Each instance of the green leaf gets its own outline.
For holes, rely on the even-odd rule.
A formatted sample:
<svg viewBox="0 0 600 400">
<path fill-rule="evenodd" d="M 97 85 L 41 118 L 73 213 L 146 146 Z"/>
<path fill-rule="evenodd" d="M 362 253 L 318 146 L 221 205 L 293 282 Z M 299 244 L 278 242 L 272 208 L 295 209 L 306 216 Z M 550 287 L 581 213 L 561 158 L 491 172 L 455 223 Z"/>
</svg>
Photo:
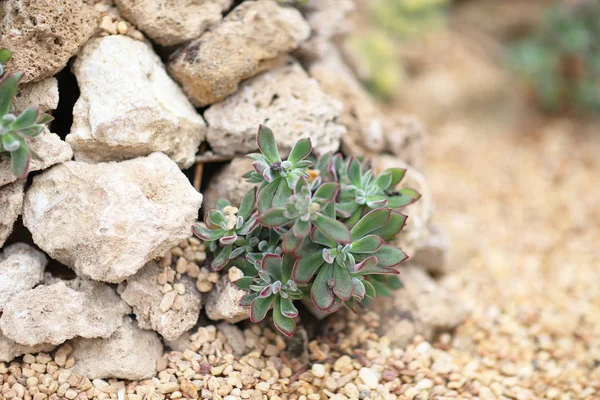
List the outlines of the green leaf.
<svg viewBox="0 0 600 400">
<path fill-rule="evenodd" d="M 250 306 L 254 299 L 255 299 L 258 297 L 258 293 L 248 293 L 239 301 L 239 305 L 243 307 L 247 307 Z"/>
<path fill-rule="evenodd" d="M 352 279 L 346 268 L 336 267 L 334 270 L 334 281 L 333 292 L 339 297 L 344 300 L 349 300 L 352 296 L 353 290 L 353 286 Z"/>
<path fill-rule="evenodd" d="M 259 224 L 269 227 L 279 227 L 288 224 L 291 220 L 284 215 L 286 210 L 285 208 L 270 208 L 261 214 L 258 219 Z"/>
<path fill-rule="evenodd" d="M 383 245 L 380 249 L 372 254 L 378 258 L 378 266 L 385 267 L 390 267 L 395 266 L 399 264 L 403 261 L 407 259 L 408 257 L 402 250 L 396 247 L 389 245 Z"/>
<path fill-rule="evenodd" d="M 378 296 L 388 297 L 392 295 L 390 291 L 385 284 L 379 282 L 373 281 L 372 284 L 376 293 L 377 297 Z"/>
<path fill-rule="evenodd" d="M 298 315 L 298 311 L 290 298 L 281 298 L 280 301 L 280 307 L 281 313 L 285 316 L 289 318 L 294 318 Z"/>
<path fill-rule="evenodd" d="M 18 150 L 21 145 L 21 142 L 11 134 L 9 133 L 8 133 L 3 136 L 2 137 L 2 145 L 5 151 L 12 152 Z"/>
<path fill-rule="evenodd" d="M 383 245 L 384 241 L 383 239 L 375 235 L 367 235 L 356 241 L 352 243 L 352 253 L 372 253 L 376 251 Z"/>
<path fill-rule="evenodd" d="M 238 216 L 241 216 L 245 220 L 247 220 L 249 215 L 251 214 L 255 206 L 256 202 L 256 188 L 251 189 L 243 198 L 239 207 Z"/>
<path fill-rule="evenodd" d="M 348 202 L 344 202 L 338 203 L 336 205 L 336 211 L 340 216 L 344 218 L 348 218 L 358 210 L 361 206 L 354 201 L 346 201 Z"/>
<path fill-rule="evenodd" d="M 289 187 L 286 179 L 279 179 L 279 184 L 277 190 L 273 199 L 272 205 L 275 207 L 283 207 L 288 199 L 292 196 L 292 191 Z"/>
<path fill-rule="evenodd" d="M 5 48 L 1 48 L 0 51 L 0 63 L 5 63 L 10 60 L 13 54 L 13 52 Z"/>
<path fill-rule="evenodd" d="M 389 187 L 393 188 L 394 187 L 401 182 L 405 175 L 406 171 L 406 169 L 398 168 L 389 168 L 385 170 L 384 169 L 383 173 L 391 173 L 392 178 Z"/>
<path fill-rule="evenodd" d="M 313 283 L 310 294 L 313 302 L 316 307 L 321 310 L 328 310 L 335 304 L 336 297 L 329 284 L 333 279 L 334 268 L 338 268 L 331 264 L 326 264 L 319 272 Z"/>
<path fill-rule="evenodd" d="M 292 276 L 295 281 L 299 283 L 307 283 L 311 280 L 314 275 L 324 263 L 322 256 L 322 252 L 318 251 L 308 256 L 298 259 L 295 264 L 293 270 Z"/>
<path fill-rule="evenodd" d="M 206 218 L 205 216 L 205 223 L 210 226 L 214 225 L 219 226 L 227 221 L 225 216 L 221 211 L 214 209 L 212 209 L 207 212 Z"/>
<path fill-rule="evenodd" d="M 359 187 L 361 186 L 361 169 L 360 164 L 356 158 L 353 156 L 348 160 L 347 171 L 347 175 L 350 181 L 354 186 Z"/>
<path fill-rule="evenodd" d="M 378 265 L 378 260 L 376 256 L 372 256 L 367 258 L 358 264 L 355 265 L 356 274 L 361 275 L 359 276 L 374 275 L 378 276 L 381 275 L 396 275 L 400 272 L 394 268 Z"/>
<path fill-rule="evenodd" d="M 281 162 L 281 157 L 280 157 L 276 142 L 272 130 L 265 126 L 261 125 L 258 132 L 257 137 L 257 143 L 259 148 L 264 155 L 271 164 L 277 161 Z"/>
<path fill-rule="evenodd" d="M 295 252 L 301 244 L 303 240 L 303 237 L 298 237 L 293 233 L 293 229 L 289 231 L 283 236 L 283 244 L 282 242 L 284 252 L 289 253 Z"/>
<path fill-rule="evenodd" d="M 43 131 L 44 129 L 42 125 L 33 125 L 31 128 L 21 129 L 17 131 L 23 136 L 36 137 L 40 135 Z"/>
<path fill-rule="evenodd" d="M 387 189 L 391 186 L 392 180 L 392 173 L 390 172 L 383 172 L 377 176 L 374 183 L 382 190 L 386 190 Z"/>
<path fill-rule="evenodd" d="M 12 101 L 16 94 L 17 90 L 18 83 L 22 76 L 21 72 L 14 74 L 6 74 L 0 81 L 0 116 L 3 116 L 9 112 L 11 108 Z"/>
<path fill-rule="evenodd" d="M 233 283 L 241 289 L 243 289 L 248 290 L 250 285 L 252 284 L 254 278 L 249 276 L 246 276 L 239 279 L 234 282 Z"/>
<path fill-rule="evenodd" d="M 323 234 L 331 239 L 341 243 L 348 243 L 352 240 L 350 232 L 346 226 L 341 222 L 329 217 L 327 217 L 323 214 L 317 213 L 317 218 L 313 222 L 316 228 Z"/>
<path fill-rule="evenodd" d="M 371 211 L 363 216 L 354 226 L 351 231 L 353 240 L 359 239 L 384 226 L 390 220 L 392 211 L 388 208 L 379 208 Z"/>
<path fill-rule="evenodd" d="M 229 257 L 232 251 L 233 251 L 233 247 L 232 245 L 228 245 L 228 246 L 223 247 L 221 251 L 219 253 L 214 259 L 211 264 L 212 269 L 216 271 L 218 271 L 224 267 L 226 266 L 229 261 Z"/>
<path fill-rule="evenodd" d="M 272 277 L 276 280 L 283 281 L 282 268 L 282 260 L 280 256 L 273 254 L 265 254 L 262 260 L 261 265 L 261 269 L 265 271 Z"/>
<path fill-rule="evenodd" d="M 277 296 L 273 295 L 263 298 L 257 297 L 252 301 L 251 306 L 250 320 L 253 322 L 259 322 L 263 320 L 275 300 Z"/>
<path fill-rule="evenodd" d="M 48 123 L 54 120 L 54 117 L 48 114 L 44 113 L 40 113 L 36 122 L 36 124 L 43 125 Z"/>
<path fill-rule="evenodd" d="M 274 324 L 277 329 L 284 335 L 289 337 L 295 333 L 296 329 L 296 324 L 293 318 L 290 318 L 283 314 L 281 302 L 285 299 L 278 298 L 274 309 L 273 316 Z"/>
<path fill-rule="evenodd" d="M 321 185 L 315 192 L 313 198 L 320 199 L 327 201 L 331 201 L 334 200 L 339 190 L 339 184 L 335 182 L 329 182 Z"/>
<path fill-rule="evenodd" d="M 293 165 L 300 161 L 304 159 L 310 154 L 312 150 L 312 146 L 310 138 L 306 138 L 297 141 L 294 145 L 292 149 L 288 158 L 288 161 Z"/>
<path fill-rule="evenodd" d="M 40 114 L 40 107 L 30 106 L 23 111 L 11 125 L 11 130 L 18 130 L 27 128 L 35 124 Z"/>
<path fill-rule="evenodd" d="M 367 298 L 374 299 L 376 296 L 376 291 L 374 287 L 371 282 L 365 279 L 365 280 L 362 281 L 364 286 L 365 286 L 365 295 Z"/>
<path fill-rule="evenodd" d="M 389 287 L 394 290 L 402 289 L 404 286 L 399 277 L 395 275 L 393 276 L 388 276 L 386 282 L 388 287 Z"/>
<path fill-rule="evenodd" d="M 361 280 L 357 278 L 352 278 L 353 290 L 353 296 L 362 299 L 365 297 L 366 291 L 365 285 L 363 284 L 362 280 Z"/>
<path fill-rule="evenodd" d="M 396 194 L 388 197 L 388 206 L 392 208 L 398 208 L 406 206 L 411 204 L 419 200 L 421 196 L 416 190 L 408 188 L 403 188 Z"/>
<path fill-rule="evenodd" d="M 282 264 L 282 282 L 283 284 L 287 283 L 288 280 L 292 279 L 292 276 L 293 270 L 296 260 L 290 253 L 286 253 L 283 257 Z"/>
<path fill-rule="evenodd" d="M 293 229 L 292 227 L 293 233 L 293 234 L 296 238 L 301 239 L 309 235 L 311 227 L 311 225 L 310 221 L 303 221 L 299 219 L 294 223 Z"/>
<path fill-rule="evenodd" d="M 280 178 L 269 183 L 260 190 L 258 194 L 258 199 L 257 203 L 259 212 L 260 214 L 271 207 L 275 194 L 280 182 Z"/>
<path fill-rule="evenodd" d="M 336 247 L 337 243 L 333 240 L 326 236 L 318 230 L 316 230 L 316 229 L 312 231 L 311 236 L 311 240 L 316 244 L 317 244 L 330 248 Z"/>
<path fill-rule="evenodd" d="M 406 215 L 399 213 L 392 213 L 390 219 L 386 225 L 373 231 L 372 234 L 376 235 L 380 237 L 386 241 L 390 241 L 394 239 L 404 227 L 408 217 Z"/>
<path fill-rule="evenodd" d="M 223 198 L 218 198 L 215 202 L 215 209 L 221 210 L 228 206 L 231 206 L 231 202 L 227 199 Z"/>
<path fill-rule="evenodd" d="M 23 140 L 17 150 L 11 152 L 11 167 L 13 174 L 20 178 L 26 177 L 29 171 L 31 159 L 27 143 Z"/>
</svg>

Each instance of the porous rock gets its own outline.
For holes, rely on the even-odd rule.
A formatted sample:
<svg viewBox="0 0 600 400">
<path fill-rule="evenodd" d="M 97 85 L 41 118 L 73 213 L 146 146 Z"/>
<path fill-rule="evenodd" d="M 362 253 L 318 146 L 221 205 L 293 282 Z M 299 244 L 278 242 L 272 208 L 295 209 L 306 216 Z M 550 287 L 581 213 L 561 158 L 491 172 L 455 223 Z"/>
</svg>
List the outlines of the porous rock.
<svg viewBox="0 0 600 400">
<path fill-rule="evenodd" d="M 325 56 L 328 53 L 335 50 L 332 40 L 336 37 L 345 34 L 349 29 L 349 23 L 348 19 L 349 13 L 355 9 L 355 5 L 353 0 L 321 0 L 309 2 L 302 7 L 303 13 L 311 29 L 311 33 L 310 38 L 301 44 L 297 52 L 300 57 L 309 59 L 313 59 Z"/>
<path fill-rule="evenodd" d="M 5 248 L 0 255 L 0 312 L 2 312 L 4 306 L 14 295 L 22 291 L 30 289 L 42 281 L 45 267 L 48 261 L 45 255 L 31 246 L 24 243 L 16 243 Z"/>
<path fill-rule="evenodd" d="M 73 65 L 81 93 L 73 111 L 73 126 L 66 140 L 73 148 L 76 160 L 91 163 L 129 159 L 159 151 L 169 155 L 182 169 L 193 165 L 195 154 L 206 133 L 206 125 L 179 87 L 167 74 L 159 58 L 148 44 L 122 35 L 113 35 L 105 37 L 93 39 L 85 45 Z"/>
<path fill-rule="evenodd" d="M 245 194 L 256 186 L 247 182 L 243 176 L 245 173 L 252 170 L 252 160 L 248 158 L 236 157 L 232 161 L 217 172 L 211 179 L 204 193 L 205 198 L 204 205 L 206 209 L 214 208 L 217 198 L 224 198 L 230 201 L 234 206 L 238 207 Z"/>
<path fill-rule="evenodd" d="M 15 113 L 18 114 L 26 108 L 30 106 L 39 106 L 42 112 L 46 112 L 57 108 L 59 99 L 58 82 L 56 78 L 52 77 L 39 81 L 21 85 L 13 103 L 15 109 Z"/>
<path fill-rule="evenodd" d="M 264 124 L 273 130 L 281 154 L 287 155 L 296 141 L 310 136 L 314 152 L 318 154 L 337 151 L 340 139 L 345 132 L 345 128 L 336 121 L 342 112 L 342 103 L 323 93 L 315 79 L 310 78 L 298 63 L 290 59 L 287 63 L 272 69 L 244 82 L 237 93 L 212 106 L 204 113 L 209 125 L 207 139 L 214 151 L 221 154 L 247 153 L 256 150 L 256 133 L 259 125 Z"/>
<path fill-rule="evenodd" d="M 310 28 L 297 9 L 284 8 L 269 0 L 245 1 L 229 13 L 220 24 L 175 52 L 169 61 L 169 72 L 182 86 L 184 90 L 195 105 L 204 106 L 220 101 L 237 90 L 239 82 L 271 67 L 280 61 L 282 56 L 296 48 L 300 42 L 309 37 Z"/>
<path fill-rule="evenodd" d="M 158 335 L 154 332 L 140 329 L 130 317 L 124 317 L 121 325 L 110 337 L 90 339 L 79 338 L 72 341 L 73 351 L 72 355 L 76 361 L 72 369 L 74 373 L 93 379 L 117 378 L 131 380 L 149 379 L 156 374 L 156 362 L 163 354 L 163 347 Z"/>
<path fill-rule="evenodd" d="M 50 344 L 42 344 L 31 346 L 24 345 L 17 343 L 3 335 L 2 331 L 0 329 L 0 362 L 9 362 L 15 358 L 25 354 L 34 354 L 40 352 L 49 352 L 54 350 L 55 346 Z"/>
<path fill-rule="evenodd" d="M 144 329 L 151 329 L 156 331 L 167 340 L 174 340 L 190 329 L 196 324 L 201 308 L 201 294 L 195 289 L 195 282 L 185 277 L 180 281 L 185 287 L 185 293 L 179 296 L 179 309 L 171 307 L 166 311 L 161 310 L 161 302 L 164 296 L 161 290 L 161 286 L 157 280 L 157 276 L 162 272 L 162 268 L 155 262 L 151 261 L 135 275 L 120 284 L 118 290 L 123 300 L 132 307 L 140 327 Z"/>
<path fill-rule="evenodd" d="M 173 46 L 197 38 L 207 29 L 222 21 L 222 12 L 228 9 L 231 5 L 231 0 L 189 0 L 185 1 L 175 0 L 169 0 L 158 2 L 154 0 L 114 0 L 123 17 L 130 21 L 155 42 L 163 46 Z"/>
<path fill-rule="evenodd" d="M 386 119 L 384 131 L 388 150 L 402 161 L 418 170 L 422 169 L 423 159 L 423 148 L 427 135 L 426 130 L 417 118 L 409 116 L 395 116 Z"/>
<path fill-rule="evenodd" d="M 34 242 L 53 258 L 72 268 L 80 275 L 107 282 L 119 282 L 134 274 L 152 259 L 161 256 L 184 239 L 188 238 L 202 201 L 202 195 L 195 190 L 174 162 L 162 153 L 154 153 L 146 157 L 115 163 L 90 164 L 72 161 L 57 166 L 35 177 L 25 196 L 23 223 L 31 231 Z"/>
<path fill-rule="evenodd" d="M 440 286 L 425 272 L 421 266 L 409 265 L 401 268 L 399 277 L 403 284 L 403 288 L 393 292 L 392 298 L 379 298 L 374 301 L 372 308 L 381 318 L 381 333 L 389 337 L 396 346 L 404 346 L 410 343 L 413 337 L 418 334 L 423 336 L 427 340 L 431 340 L 436 333 L 453 329 L 461 323 L 466 316 L 466 309 L 454 296 Z"/>
<path fill-rule="evenodd" d="M 212 291 L 208 293 L 207 299 L 205 305 L 205 309 L 208 317 L 212 320 L 224 320 L 231 323 L 235 323 L 250 318 L 250 312 L 249 307 L 243 307 L 238 304 L 246 292 L 240 289 L 233 283 L 229 279 L 227 275 L 223 275 L 215 285 Z"/>
<path fill-rule="evenodd" d="M 399 234 L 396 239 L 397 244 L 411 257 L 417 250 L 426 245 L 428 239 L 430 235 L 429 227 L 434 208 L 434 204 L 430 188 L 424 176 L 415 169 L 396 157 L 387 155 L 381 155 L 373 159 L 373 169 L 377 172 L 393 167 L 406 169 L 406 173 L 404 178 L 398 186 L 398 188 L 407 187 L 413 188 L 421 194 L 421 198 L 416 202 L 400 210 L 403 213 L 408 215 L 408 219 L 406 225 Z"/>
<path fill-rule="evenodd" d="M 6 48 L 13 51 L 14 55 L 5 65 L 7 71 L 14 72 L 25 72 L 22 83 L 37 81 L 52 76 L 66 66 L 67 62 L 94 33 L 98 23 L 98 14 L 89 1 L 79 0 L 38 0 L 32 1 L 12 0 L 0 1 L 0 48 Z"/>
<path fill-rule="evenodd" d="M 431 224 L 428 228 L 429 234 L 424 242 L 416 250 L 414 256 L 410 259 L 416 264 L 422 266 L 431 273 L 438 274 L 443 274 L 447 272 L 451 269 L 451 265 L 448 262 L 448 252 L 450 247 L 449 238 L 439 225 Z"/>
<path fill-rule="evenodd" d="M 32 158 L 30 165 L 30 171 L 35 171 L 47 169 L 51 166 L 71 159 L 73 155 L 73 151 L 69 145 L 60 139 L 58 135 L 52 133 L 45 127 L 44 132 L 38 136 L 29 140 L 30 146 L 37 156 L 37 158 Z M 18 177 L 14 175 L 11 168 L 10 159 L 2 157 L 0 160 L 0 186 L 16 181 Z"/>
<path fill-rule="evenodd" d="M 1 247 L 12 232 L 14 224 L 20 214 L 21 214 L 23 206 L 24 190 L 25 181 L 22 180 L 0 187 L 0 245 Z"/>
<path fill-rule="evenodd" d="M 14 295 L 4 307 L 0 322 L 0 328 L 8 338 L 22 344 L 32 346 L 44 343 L 56 345 L 78 336 L 90 338 L 99 337 L 109 337 L 122 323 L 122 316 L 130 311 L 129 307 L 123 302 L 112 288 L 102 283 L 88 280 L 77 280 L 73 282 L 62 281 L 49 285 L 40 285 L 33 289 L 22 291 Z"/>
<path fill-rule="evenodd" d="M 227 340 L 227 344 L 231 347 L 234 355 L 239 356 L 243 355 L 245 350 L 246 344 L 244 334 L 241 329 L 234 325 L 229 323 L 224 322 L 217 325 L 218 331 L 224 335 Z"/>
</svg>

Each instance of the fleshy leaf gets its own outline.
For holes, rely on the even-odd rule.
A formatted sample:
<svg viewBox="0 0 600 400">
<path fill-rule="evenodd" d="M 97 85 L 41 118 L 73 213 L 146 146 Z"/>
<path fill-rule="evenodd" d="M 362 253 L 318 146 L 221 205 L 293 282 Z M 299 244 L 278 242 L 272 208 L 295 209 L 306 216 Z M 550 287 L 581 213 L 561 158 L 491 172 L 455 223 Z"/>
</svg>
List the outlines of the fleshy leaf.
<svg viewBox="0 0 600 400">
<path fill-rule="evenodd" d="M 382 172 L 385 173 L 390 172 L 392 178 L 389 187 L 392 188 L 394 187 L 401 182 L 404 177 L 406 173 L 406 169 L 398 168 L 389 168 Z"/>
<path fill-rule="evenodd" d="M 216 271 L 220 270 L 221 269 L 226 266 L 229 261 L 229 257 L 233 249 L 233 246 L 227 246 L 222 248 L 222 249 L 219 253 L 214 259 L 211 264 L 212 269 Z"/>
<path fill-rule="evenodd" d="M 10 153 L 11 155 L 11 167 L 13 174 L 20 178 L 24 178 L 29 171 L 31 158 L 28 150 L 28 146 L 25 141 L 21 141 L 21 143 L 18 149 Z"/>
<path fill-rule="evenodd" d="M 258 199 L 257 203 L 259 212 L 263 212 L 271 207 L 275 193 L 279 185 L 279 179 L 269 183 L 260 190 L 258 194 Z"/>
<path fill-rule="evenodd" d="M 290 253 L 286 253 L 283 257 L 282 262 L 282 283 L 288 283 L 286 282 L 292 278 L 293 269 L 296 261 L 296 260 Z"/>
<path fill-rule="evenodd" d="M 404 286 L 399 277 L 397 276 L 388 276 L 386 280 L 387 286 L 394 290 L 397 290 L 403 288 Z"/>
<path fill-rule="evenodd" d="M 312 222 L 318 230 L 326 236 L 333 240 L 337 242 L 348 243 L 352 240 L 350 232 L 346 226 L 342 223 L 334 219 L 319 213 L 317 213 L 317 218 Z"/>
<path fill-rule="evenodd" d="M 277 329 L 284 335 L 289 337 L 295 333 L 296 329 L 296 324 L 293 318 L 290 318 L 284 315 L 281 309 L 280 303 L 284 299 L 278 298 L 274 309 L 273 316 L 274 324 Z"/>
<path fill-rule="evenodd" d="M 239 305 L 243 307 L 247 307 L 251 305 L 252 301 L 258 297 L 258 293 L 248 293 L 239 301 Z"/>
<path fill-rule="evenodd" d="M 328 201 L 333 201 L 336 196 L 339 190 L 339 184 L 334 182 L 329 182 L 323 184 L 315 191 L 314 198 L 322 199 Z"/>
<path fill-rule="evenodd" d="M 265 254 L 262 260 L 261 264 L 261 268 L 266 271 L 269 275 L 275 279 L 280 281 L 283 279 L 282 272 L 282 260 L 280 256 L 273 254 Z"/>
<path fill-rule="evenodd" d="M 208 229 L 198 223 L 193 226 L 193 232 L 196 236 L 205 241 L 214 241 L 220 239 L 226 231 L 220 230 L 214 230 Z"/>
<path fill-rule="evenodd" d="M 252 212 L 256 203 L 256 187 L 247 193 L 243 198 L 240 204 L 239 210 L 237 215 L 242 217 L 245 221 Z"/>
<path fill-rule="evenodd" d="M 245 290 L 249 289 L 250 284 L 251 285 L 254 278 L 252 277 L 247 276 L 239 279 L 234 282 L 233 283 L 241 289 L 245 289 Z"/>
<path fill-rule="evenodd" d="M 358 298 L 362 300 L 365 297 L 366 289 L 363 283 L 360 279 L 356 278 L 352 278 L 353 290 L 353 296 Z"/>
<path fill-rule="evenodd" d="M 371 299 L 374 299 L 376 296 L 376 291 L 374 287 L 371 282 L 367 280 L 364 280 L 362 281 L 365 288 L 365 296 Z"/>
<path fill-rule="evenodd" d="M 292 276 L 295 281 L 299 283 L 306 283 L 310 281 L 314 275 L 324 262 L 321 251 L 319 251 L 303 258 L 298 259 L 295 264 L 293 271 Z"/>
<path fill-rule="evenodd" d="M 275 300 L 277 296 L 273 295 L 265 298 L 257 297 L 252 301 L 251 305 L 251 309 L 250 318 L 252 322 L 259 322 L 263 320 Z"/>
<path fill-rule="evenodd" d="M 391 185 L 392 181 L 392 173 L 388 171 L 389 172 L 384 172 L 378 175 L 374 182 L 380 189 L 384 190 L 388 189 Z"/>
<path fill-rule="evenodd" d="M 336 267 L 334 270 L 334 281 L 333 292 L 339 297 L 344 300 L 347 300 L 351 298 L 353 293 L 353 285 L 352 280 L 348 272 L 345 268 Z"/>
<path fill-rule="evenodd" d="M 347 170 L 347 174 L 348 178 L 352 184 L 357 187 L 361 187 L 361 171 L 360 164 L 356 158 L 353 156 L 348 160 Z"/>
<path fill-rule="evenodd" d="M 262 213 L 259 217 L 258 221 L 261 225 L 269 227 L 279 227 L 284 225 L 290 222 L 290 219 L 285 216 L 285 208 L 270 208 Z"/>
<path fill-rule="evenodd" d="M 301 139 L 296 142 L 293 147 L 289 155 L 288 160 L 290 162 L 294 165 L 301 160 L 305 159 L 312 151 L 312 146 L 310 138 L 304 138 L 306 139 Z"/>
<path fill-rule="evenodd" d="M 392 213 L 390 219 L 386 225 L 373 231 L 372 234 L 376 235 L 380 237 L 386 241 L 390 241 L 394 239 L 404 227 L 408 217 L 406 215 L 399 213 Z"/>
<path fill-rule="evenodd" d="M 5 48 L 1 48 L 0 51 L 0 63 L 5 63 L 10 60 L 13 54 L 13 52 Z"/>
<path fill-rule="evenodd" d="M 257 142 L 258 146 L 261 151 L 265 156 L 270 163 L 278 161 L 280 162 L 281 158 L 279 154 L 273 132 L 267 126 L 261 125 L 257 136 Z"/>
<path fill-rule="evenodd" d="M 0 81 L 0 116 L 4 116 L 10 111 L 12 102 L 17 90 L 18 83 L 22 76 L 21 72 L 14 74 L 6 74 Z"/>
<path fill-rule="evenodd" d="M 356 224 L 351 231 L 353 240 L 356 240 L 369 234 L 377 229 L 382 227 L 390 220 L 391 216 L 391 209 L 387 208 L 383 208 L 379 209 L 373 210 L 363 216 Z"/>
<path fill-rule="evenodd" d="M 368 235 L 359 239 L 352 243 L 352 253 L 372 253 L 378 250 L 384 243 L 383 239 L 375 235 Z"/>
<path fill-rule="evenodd" d="M 31 125 L 35 124 L 40 114 L 40 110 L 39 107 L 31 106 L 25 109 L 17 118 L 11 125 L 11 130 L 18 130 L 30 127 Z"/>
<path fill-rule="evenodd" d="M 396 194 L 388 197 L 388 206 L 392 208 L 398 208 L 406 206 L 411 204 L 415 202 L 420 199 L 421 195 L 415 190 L 410 188 L 403 188 Z"/>
<path fill-rule="evenodd" d="M 336 298 L 329 284 L 333 281 L 333 273 L 335 266 L 331 264 L 326 264 L 320 271 L 313 283 L 310 294 L 313 302 L 318 309 L 323 310 L 328 310 L 334 305 Z"/>
<path fill-rule="evenodd" d="M 378 266 L 385 267 L 391 267 L 399 264 L 403 261 L 407 259 L 408 257 L 402 250 L 396 247 L 389 245 L 383 245 L 380 249 L 373 254 L 373 256 L 376 256 L 378 260 Z"/>
<path fill-rule="evenodd" d="M 301 244 L 303 240 L 303 237 L 297 237 L 290 229 L 283 237 L 283 244 L 282 242 L 284 252 L 289 253 L 295 252 Z"/>
<path fill-rule="evenodd" d="M 297 316 L 298 315 L 298 311 L 290 298 L 281 298 L 280 301 L 280 305 L 281 313 L 285 316 L 289 318 L 293 318 Z"/>
<path fill-rule="evenodd" d="M 11 134 L 9 133 L 8 133 L 3 136 L 2 137 L 2 146 L 5 151 L 12 152 L 16 151 L 21 146 L 21 142 Z"/>
<path fill-rule="evenodd" d="M 286 179 L 280 179 L 275 195 L 273 199 L 273 203 L 272 203 L 274 207 L 280 207 L 284 206 L 285 202 L 291 197 L 292 191 L 289 187 Z"/>
</svg>

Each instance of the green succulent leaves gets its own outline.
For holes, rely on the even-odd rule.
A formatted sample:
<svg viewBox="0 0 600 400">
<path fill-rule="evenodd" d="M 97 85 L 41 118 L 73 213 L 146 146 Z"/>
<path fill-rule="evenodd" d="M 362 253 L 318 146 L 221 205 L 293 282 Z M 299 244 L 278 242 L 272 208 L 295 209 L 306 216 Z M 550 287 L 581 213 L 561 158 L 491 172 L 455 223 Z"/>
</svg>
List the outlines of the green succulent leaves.
<svg viewBox="0 0 600 400">
<path fill-rule="evenodd" d="M 15 115 L 11 112 L 14 98 L 17 92 L 19 82 L 22 77 L 22 73 L 10 73 L 0 77 L 0 155 L 11 159 L 11 168 L 13 173 L 20 178 L 24 178 L 28 173 L 33 152 L 30 148 L 29 139 L 40 135 L 43 131 L 44 125 L 52 121 L 53 118 L 49 115 L 41 112 L 39 107 L 29 107 L 23 111 L 20 115 Z M 3 72 L 2 63 L 8 61 L 12 56 L 12 52 L 6 49 L 0 49 L 0 76 Z"/>
<path fill-rule="evenodd" d="M 285 161 L 280 155 L 273 132 L 265 126 L 260 126 L 257 136 L 258 153 L 248 155 L 253 161 L 253 170 L 245 175 L 246 180 L 258 186 L 244 197 L 238 209 L 225 200 L 217 201 L 216 208 L 207 212 L 203 223 L 194 225 L 194 233 L 209 244 L 212 257 L 211 266 L 215 269 L 238 267 L 245 275 L 235 283 L 248 292 L 239 304 L 250 307 L 251 321 L 258 322 L 266 318 L 271 309 L 274 326 L 285 336 L 295 333 L 298 310 L 293 302 L 308 299 L 320 310 L 331 313 L 343 306 L 356 310 L 378 295 L 387 295 L 401 284 L 397 277 L 399 264 L 407 258 L 406 254 L 392 243 L 408 219 L 399 209 L 419 200 L 420 195 L 411 188 L 396 189 L 406 171 L 393 167 L 376 175 L 365 163 L 353 157 L 346 160 L 339 154 L 313 158 L 310 138 L 297 141 Z"/>
</svg>

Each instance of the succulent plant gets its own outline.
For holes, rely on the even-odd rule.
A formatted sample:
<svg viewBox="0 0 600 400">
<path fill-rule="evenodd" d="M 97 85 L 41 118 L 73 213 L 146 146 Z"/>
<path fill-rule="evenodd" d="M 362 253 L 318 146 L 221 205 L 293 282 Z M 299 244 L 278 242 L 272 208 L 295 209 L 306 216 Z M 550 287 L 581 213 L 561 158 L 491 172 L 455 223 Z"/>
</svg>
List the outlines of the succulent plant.
<svg viewBox="0 0 600 400">
<path fill-rule="evenodd" d="M 40 135 L 43 131 L 44 125 L 54 119 L 49 115 L 41 112 L 39 107 L 29 107 L 23 111 L 20 115 L 15 115 L 11 112 L 13 107 L 13 100 L 17 92 L 19 82 L 24 74 L 21 73 L 7 73 L 0 80 L 0 155 L 10 159 L 12 172 L 17 176 L 22 178 L 26 176 L 29 171 L 31 158 L 34 154 L 29 145 L 29 139 Z M 0 75 L 3 71 L 1 64 L 9 60 L 13 53 L 5 49 L 0 49 Z"/>
<path fill-rule="evenodd" d="M 339 154 L 326 154 L 320 157 L 311 157 L 310 139 L 303 139 L 295 143 L 287 160 L 283 161 L 278 151 L 273 132 L 262 125 L 256 137 L 261 154 L 250 154 L 254 170 L 245 175 L 248 181 L 257 184 L 258 188 L 246 194 L 238 210 L 226 201 L 218 200 L 217 209 L 206 212 L 204 224 L 195 224 L 194 233 L 209 243 L 214 259 L 211 264 L 214 269 L 238 267 L 245 275 L 235 283 L 248 292 L 240 303 L 251 308 L 251 321 L 262 321 L 272 307 L 274 324 L 281 333 L 292 336 L 296 327 L 295 319 L 298 313 L 293 301 L 307 299 L 324 312 L 334 312 L 343 305 L 353 310 L 365 305 L 378 295 L 387 295 L 401 284 L 397 277 L 398 265 L 408 257 L 402 250 L 391 244 L 405 224 L 407 216 L 398 211 L 421 197 L 416 191 L 406 188 L 395 191 L 406 171 L 400 169 L 388 169 L 375 176 L 366 163 L 352 157 L 346 160 Z"/>
</svg>

